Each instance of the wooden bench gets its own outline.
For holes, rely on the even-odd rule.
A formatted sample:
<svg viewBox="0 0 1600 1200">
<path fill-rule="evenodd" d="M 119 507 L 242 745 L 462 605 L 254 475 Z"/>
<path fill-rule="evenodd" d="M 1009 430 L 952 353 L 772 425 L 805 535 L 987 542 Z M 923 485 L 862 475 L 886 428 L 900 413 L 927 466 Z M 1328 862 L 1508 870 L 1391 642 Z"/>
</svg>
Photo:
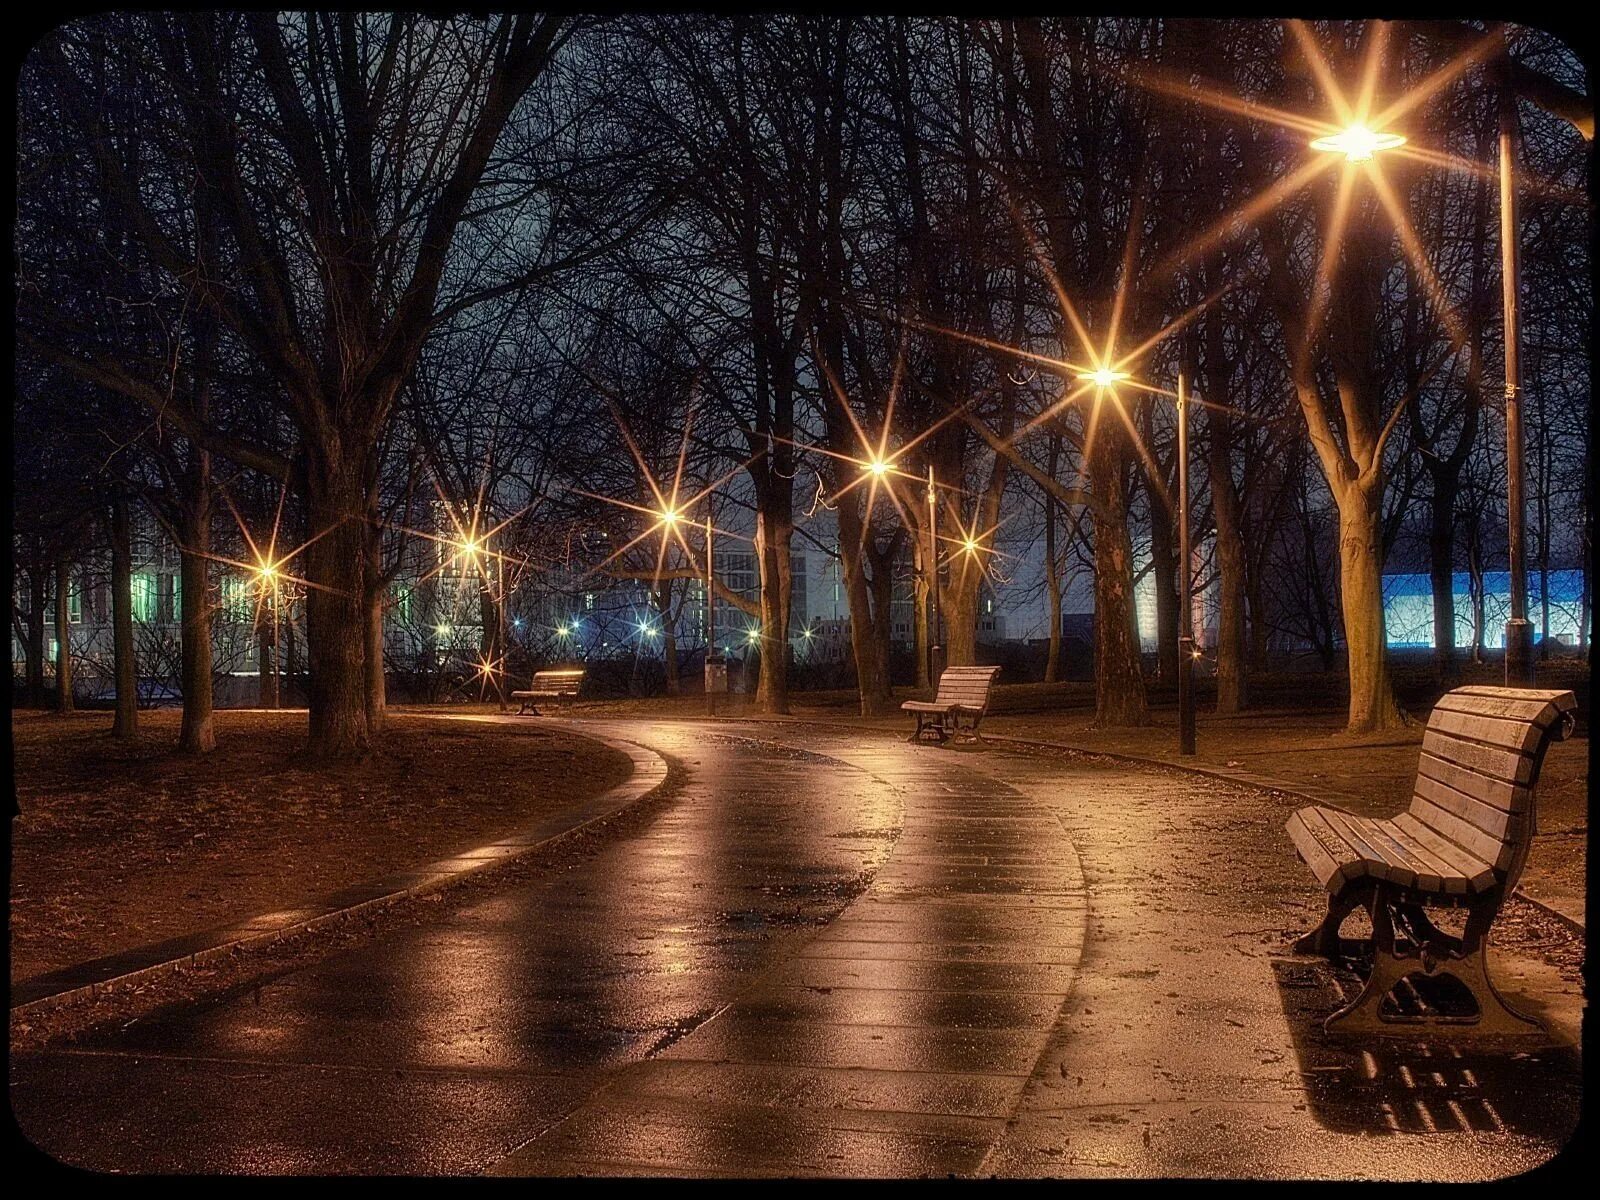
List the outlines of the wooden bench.
<svg viewBox="0 0 1600 1200">
<path fill-rule="evenodd" d="M 529 689 L 511 692 L 511 698 L 520 702 L 519 715 L 530 712 L 534 715 L 540 715 L 536 702 L 553 700 L 560 704 L 568 704 L 577 697 L 586 673 L 585 668 L 559 668 L 539 671 L 532 678 Z"/>
<path fill-rule="evenodd" d="M 993 683 L 1001 667 L 954 666 L 948 668 L 941 674 L 936 696 L 933 701 L 907 701 L 902 704 L 902 710 L 914 713 L 917 719 L 917 728 L 908 740 L 918 741 L 926 730 L 935 732 L 941 742 L 960 730 L 960 723 L 963 718 L 970 720 L 969 731 L 976 738 L 978 725 L 986 712 Z"/>
<path fill-rule="evenodd" d="M 1436 1032 L 1459 1026 L 1481 1034 L 1537 1033 L 1541 1026 L 1507 1006 L 1490 979 L 1485 956 L 1489 929 L 1522 872 L 1535 831 L 1535 789 L 1548 746 L 1573 732 L 1576 703 L 1571 691 L 1465 687 L 1446 694 L 1432 712 L 1423 740 L 1413 798 L 1407 811 L 1389 819 L 1372 819 L 1320 804 L 1295 811 L 1285 826 L 1298 854 L 1329 893 L 1328 913 L 1318 927 L 1294 943 L 1295 951 L 1336 958 L 1343 950 L 1338 926 L 1359 905 L 1371 917 L 1373 968 L 1358 996 L 1325 1020 L 1325 1029 L 1378 1034 L 1423 1025 Z M 1385 1008 L 1382 1001 L 1404 978 L 1419 973 L 1426 977 L 1451 975 L 1473 993 L 1477 1016 L 1447 1016 L 1432 1010 L 1406 1016 Z M 1440 931 L 1425 914 L 1424 906 L 1465 908 L 1465 929 L 1459 937 Z"/>
</svg>

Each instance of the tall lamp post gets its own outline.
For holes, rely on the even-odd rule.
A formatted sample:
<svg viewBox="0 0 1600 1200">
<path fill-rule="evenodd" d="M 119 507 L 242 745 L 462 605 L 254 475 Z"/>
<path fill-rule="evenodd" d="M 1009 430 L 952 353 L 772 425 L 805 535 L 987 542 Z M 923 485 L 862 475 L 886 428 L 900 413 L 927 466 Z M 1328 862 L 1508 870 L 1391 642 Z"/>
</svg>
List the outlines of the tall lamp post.
<svg viewBox="0 0 1600 1200">
<path fill-rule="evenodd" d="M 1525 553 L 1524 444 L 1521 407 L 1519 294 L 1520 290 L 1519 238 L 1515 182 L 1516 98 L 1503 69 L 1510 59 L 1503 59 L 1499 93 L 1499 134 L 1498 151 L 1502 270 L 1503 329 L 1505 380 L 1504 388 L 1507 456 L 1507 502 L 1510 612 L 1505 631 L 1505 681 L 1507 686 L 1530 685 L 1534 682 L 1534 659 L 1532 651 L 1532 626 L 1527 614 L 1527 583 Z"/>
<path fill-rule="evenodd" d="M 1192 585 L 1189 510 L 1188 432 L 1186 379 L 1181 371 L 1177 380 L 1177 425 L 1180 610 L 1178 671 L 1179 755 L 1188 756 L 1196 754 L 1196 725 L 1193 669 L 1196 656 L 1192 624 Z"/>
<path fill-rule="evenodd" d="M 937 688 L 940 673 L 939 662 L 941 657 L 940 634 L 941 619 L 940 615 L 937 493 L 933 464 L 928 465 L 927 499 L 928 513 L 927 578 L 929 626 L 927 636 L 927 668 L 930 687 Z"/>
<path fill-rule="evenodd" d="M 1502 48 L 1500 60 L 1498 170 L 1500 213 L 1507 467 L 1507 505 L 1510 614 L 1505 631 L 1505 681 L 1509 687 L 1533 683 L 1532 625 L 1527 616 L 1523 439 L 1520 378 L 1519 253 L 1515 171 L 1516 121 L 1516 95 L 1509 82 L 1509 53 Z M 1399 134 L 1375 132 L 1358 123 L 1338 133 L 1311 141 L 1312 149 L 1343 154 L 1352 163 L 1371 160 L 1376 153 L 1403 145 L 1407 139 Z"/>
</svg>

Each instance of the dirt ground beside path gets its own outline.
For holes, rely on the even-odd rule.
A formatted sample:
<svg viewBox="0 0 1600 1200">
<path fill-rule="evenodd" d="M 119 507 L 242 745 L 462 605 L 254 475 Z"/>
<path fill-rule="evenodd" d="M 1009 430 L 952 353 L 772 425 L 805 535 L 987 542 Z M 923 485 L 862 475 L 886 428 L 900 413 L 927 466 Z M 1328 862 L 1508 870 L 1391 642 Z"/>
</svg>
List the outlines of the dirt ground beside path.
<svg viewBox="0 0 1600 1200">
<path fill-rule="evenodd" d="M 303 759 L 305 713 L 218 712 L 218 752 L 197 758 L 174 755 L 178 713 L 141 713 L 141 738 L 131 747 L 110 740 L 108 713 L 14 715 L 14 773 L 21 816 L 13 824 L 11 979 L 15 981 L 94 958 L 296 904 L 389 872 L 461 851 L 617 785 L 631 770 L 625 755 L 574 734 L 537 726 L 475 725 L 392 713 L 378 754 L 362 764 L 316 768 Z"/>
</svg>

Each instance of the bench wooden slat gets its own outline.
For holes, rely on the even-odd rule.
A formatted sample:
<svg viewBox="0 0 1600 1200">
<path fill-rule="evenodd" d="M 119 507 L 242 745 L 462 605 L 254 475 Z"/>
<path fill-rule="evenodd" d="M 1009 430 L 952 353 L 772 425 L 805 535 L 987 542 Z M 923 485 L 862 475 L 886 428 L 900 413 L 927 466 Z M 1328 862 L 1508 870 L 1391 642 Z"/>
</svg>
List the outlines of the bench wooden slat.
<svg viewBox="0 0 1600 1200">
<path fill-rule="evenodd" d="M 1415 797 L 1405 815 L 1468 852 L 1474 857 L 1503 871 L 1510 865 L 1515 848 L 1482 831 L 1468 821 L 1422 797 Z"/>
<path fill-rule="evenodd" d="M 1369 874 L 1405 887 L 1413 887 L 1417 882 L 1417 872 L 1399 856 L 1391 855 L 1368 821 L 1337 809 L 1323 808 L 1319 812 L 1327 822 L 1348 841 L 1360 857 L 1360 866 Z"/>
<path fill-rule="evenodd" d="M 1463 740 L 1431 727 L 1425 733 L 1423 741 L 1424 751 L 1456 763 L 1479 774 L 1521 785 L 1531 783 L 1534 765 L 1532 757 L 1520 752 Z"/>
<path fill-rule="evenodd" d="M 1482 891 L 1494 885 L 1497 877 L 1491 864 L 1475 857 L 1408 811 L 1394 818 L 1395 826 L 1404 830 L 1437 855 L 1457 868 L 1466 877 L 1471 890 Z"/>
<path fill-rule="evenodd" d="M 1429 722 L 1429 728 L 1457 737 L 1524 753 L 1531 752 L 1543 739 L 1545 731 L 1540 725 L 1436 708 Z"/>
<path fill-rule="evenodd" d="M 1473 770 L 1457 762 L 1446 759 L 1424 750 L 1419 757 L 1418 774 L 1445 784 L 1470 795 L 1484 804 L 1510 812 L 1520 813 L 1527 811 L 1531 798 L 1531 790 Z"/>
<path fill-rule="evenodd" d="M 1559 715 L 1556 705 L 1548 699 L 1477 696 L 1448 693 L 1435 704 L 1434 712 L 1445 711 L 1537 724 L 1541 730 L 1550 725 Z"/>
<path fill-rule="evenodd" d="M 1320 818 L 1315 808 L 1306 808 L 1294 812 L 1286 822 L 1286 829 L 1298 852 L 1320 884 L 1331 892 L 1337 890 L 1346 880 L 1343 871 L 1343 863 L 1348 861 L 1348 845 Z"/>
<path fill-rule="evenodd" d="M 1524 822 L 1524 816 L 1484 804 L 1472 796 L 1431 778 L 1419 776 L 1414 784 L 1413 803 L 1422 799 L 1468 822 L 1496 841 L 1519 838 Z"/>
<path fill-rule="evenodd" d="M 1467 880 L 1456 867 L 1432 852 L 1407 831 L 1396 825 L 1392 818 L 1374 822 L 1384 837 L 1388 839 L 1417 866 L 1418 887 L 1449 893 L 1464 893 L 1468 887 Z"/>
</svg>

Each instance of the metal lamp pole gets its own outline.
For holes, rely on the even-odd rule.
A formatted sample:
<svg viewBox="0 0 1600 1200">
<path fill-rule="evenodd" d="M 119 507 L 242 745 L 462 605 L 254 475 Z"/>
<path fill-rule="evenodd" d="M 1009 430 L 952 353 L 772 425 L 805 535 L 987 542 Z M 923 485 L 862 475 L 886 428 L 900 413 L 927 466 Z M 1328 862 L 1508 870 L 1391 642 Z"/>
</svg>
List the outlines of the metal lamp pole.
<svg viewBox="0 0 1600 1200">
<path fill-rule="evenodd" d="M 928 518 L 927 576 L 929 590 L 928 675 L 930 686 L 936 689 L 938 685 L 941 649 L 939 645 L 940 623 L 937 529 L 938 518 L 936 485 L 933 466 L 929 463 L 927 484 Z"/>
<path fill-rule="evenodd" d="M 1178 679 L 1179 732 L 1179 755 L 1189 756 L 1196 754 L 1195 707 L 1193 669 L 1195 656 L 1192 624 L 1191 559 L 1189 516 L 1187 405 L 1186 379 L 1180 371 L 1177 384 L 1177 421 L 1180 609 Z"/>
<path fill-rule="evenodd" d="M 706 657 L 704 675 L 706 710 L 708 717 L 715 714 L 715 702 L 712 681 L 712 659 L 715 648 L 714 600 L 713 581 L 713 532 L 712 517 L 708 511 L 705 527 L 705 546 L 706 568 L 705 586 L 706 606 Z"/>
<path fill-rule="evenodd" d="M 1532 626 L 1527 614 L 1527 582 L 1525 552 L 1524 467 L 1520 374 L 1519 251 L 1515 173 L 1516 122 L 1516 97 L 1509 84 L 1508 72 L 1502 72 L 1499 102 L 1499 187 L 1501 231 L 1504 340 L 1510 617 L 1505 628 L 1505 681 L 1508 686 L 1525 686 L 1534 683 L 1534 660 L 1532 650 Z"/>
</svg>

